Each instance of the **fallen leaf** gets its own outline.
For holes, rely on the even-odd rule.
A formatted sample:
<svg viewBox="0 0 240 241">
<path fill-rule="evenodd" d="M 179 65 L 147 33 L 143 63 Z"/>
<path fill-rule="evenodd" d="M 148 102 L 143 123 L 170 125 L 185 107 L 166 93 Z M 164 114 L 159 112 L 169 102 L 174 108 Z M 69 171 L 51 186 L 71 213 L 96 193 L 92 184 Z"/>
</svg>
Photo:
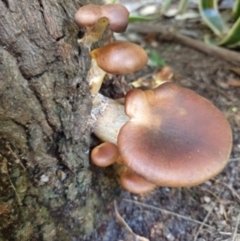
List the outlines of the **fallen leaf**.
<svg viewBox="0 0 240 241">
<path fill-rule="evenodd" d="M 240 75 L 240 68 L 232 67 L 228 69 L 230 69 L 230 70 L 239 75 Z"/>
<path fill-rule="evenodd" d="M 240 80 L 237 80 L 231 79 L 227 81 L 227 83 L 229 86 L 236 87 L 240 87 Z"/>
<path fill-rule="evenodd" d="M 168 66 L 164 66 L 160 71 L 153 75 L 151 79 L 144 78 L 140 78 L 130 84 L 136 88 L 139 88 L 144 87 L 148 89 L 152 89 L 156 88 L 160 85 L 167 81 L 169 81 L 172 79 L 173 75 L 172 69 Z"/>
<path fill-rule="evenodd" d="M 9 208 L 7 204 L 1 204 L 0 207 L 0 215 L 6 214 L 10 212 Z"/>
<path fill-rule="evenodd" d="M 157 81 L 170 81 L 172 79 L 173 75 L 172 69 L 168 66 L 164 66 L 158 73 L 153 76 L 153 78 Z"/>
</svg>

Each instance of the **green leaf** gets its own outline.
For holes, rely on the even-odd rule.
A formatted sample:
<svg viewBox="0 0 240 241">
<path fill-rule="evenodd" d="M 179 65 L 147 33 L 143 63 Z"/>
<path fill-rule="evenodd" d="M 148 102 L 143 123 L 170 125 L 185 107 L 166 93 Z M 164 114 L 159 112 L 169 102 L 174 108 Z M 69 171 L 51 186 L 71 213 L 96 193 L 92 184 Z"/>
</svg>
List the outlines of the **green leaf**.
<svg viewBox="0 0 240 241">
<path fill-rule="evenodd" d="M 233 7 L 233 15 L 235 20 L 237 20 L 240 16 L 240 0 L 235 0 Z"/>
<path fill-rule="evenodd" d="M 225 37 L 220 41 L 219 45 L 222 45 L 230 47 L 235 47 L 240 45 L 240 16 L 237 21 L 234 24 L 231 29 Z"/>
<path fill-rule="evenodd" d="M 186 10 L 189 3 L 189 0 L 181 0 L 178 6 L 178 13 L 183 14 Z"/>
<path fill-rule="evenodd" d="M 240 46 L 240 16 L 239 18 L 232 27 L 231 29 L 226 36 L 225 36 L 220 40 L 213 39 L 208 36 L 204 36 L 204 41 L 209 44 L 220 45 L 225 46 L 230 48 L 234 48 L 235 47 Z"/>
<path fill-rule="evenodd" d="M 217 4 L 217 0 L 199 0 L 199 10 L 202 17 L 205 22 L 217 36 L 221 36 L 225 33 L 229 31 L 228 30 L 218 10 Z"/>
<path fill-rule="evenodd" d="M 162 67 L 166 66 L 166 64 L 165 60 L 161 59 L 158 53 L 154 50 L 153 49 L 150 53 L 150 65 L 155 66 L 162 66 Z"/>
<path fill-rule="evenodd" d="M 151 21 L 155 21 L 159 19 L 159 15 L 150 16 L 134 15 L 130 15 L 129 18 L 129 22 L 136 22 L 145 21 L 143 22 Z"/>
<path fill-rule="evenodd" d="M 161 15 L 164 15 L 168 10 L 171 4 L 172 0 L 165 0 L 162 5 L 160 12 Z"/>
</svg>

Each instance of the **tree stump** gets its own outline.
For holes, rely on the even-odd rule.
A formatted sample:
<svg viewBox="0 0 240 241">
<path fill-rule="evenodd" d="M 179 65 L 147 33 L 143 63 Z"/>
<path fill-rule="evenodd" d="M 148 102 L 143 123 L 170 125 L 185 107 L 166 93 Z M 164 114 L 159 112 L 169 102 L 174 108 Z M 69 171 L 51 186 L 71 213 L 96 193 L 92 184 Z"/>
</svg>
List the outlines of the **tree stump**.
<svg viewBox="0 0 240 241">
<path fill-rule="evenodd" d="M 117 191 L 109 192 L 116 183 L 111 177 L 105 177 L 102 170 L 90 168 L 89 161 L 90 132 L 88 122 L 91 110 L 91 102 L 88 84 L 85 79 L 89 63 L 89 57 L 79 50 L 77 43 L 79 29 L 74 22 L 74 15 L 78 8 L 89 2 L 81 0 L 0 0 L 0 124 L 0 235 L 0 240 L 43 240 L 50 241 L 83 240 L 89 236 L 99 220 L 95 217 L 105 211 L 103 203 L 110 203 Z"/>
</svg>

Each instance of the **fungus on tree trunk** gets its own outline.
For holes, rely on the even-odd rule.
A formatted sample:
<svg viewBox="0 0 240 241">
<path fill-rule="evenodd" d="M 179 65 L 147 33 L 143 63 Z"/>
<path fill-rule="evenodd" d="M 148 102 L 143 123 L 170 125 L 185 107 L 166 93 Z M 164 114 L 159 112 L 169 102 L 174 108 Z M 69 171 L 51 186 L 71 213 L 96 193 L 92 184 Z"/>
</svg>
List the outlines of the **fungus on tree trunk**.
<svg viewBox="0 0 240 241">
<path fill-rule="evenodd" d="M 75 15 L 75 20 L 77 24 L 81 27 L 90 27 L 94 25 L 101 17 L 106 17 L 109 19 L 110 23 L 110 30 L 117 33 L 124 32 L 126 29 L 128 24 L 129 12 L 125 6 L 121 4 L 108 4 L 101 6 L 89 4 L 84 6 L 80 8 L 79 9 Z"/>
<path fill-rule="evenodd" d="M 148 57 L 146 53 L 143 48 L 133 43 L 129 42 L 114 42 L 104 46 L 100 48 L 95 49 L 90 53 L 92 60 L 90 69 L 88 73 L 87 80 L 89 83 L 91 89 L 91 93 L 96 96 L 101 86 L 105 73 L 114 74 L 126 74 L 134 72 L 138 70 L 146 65 L 148 60 Z"/>
<path fill-rule="evenodd" d="M 96 165 L 102 167 L 106 167 L 112 164 L 117 161 L 120 155 L 117 146 L 114 144 L 109 142 L 105 142 L 99 145 L 94 148 L 93 149 L 91 153 L 91 161 Z"/>
<path fill-rule="evenodd" d="M 226 165 L 230 154 L 232 143 L 232 134 L 229 124 L 223 114 L 210 102 L 192 91 L 169 82 L 165 82 L 156 89 L 144 91 L 135 89 L 127 93 L 125 101 L 125 114 L 123 106 L 99 94 L 94 99 L 94 108 L 92 113 L 96 119 L 93 131 L 102 141 L 109 141 L 117 145 L 124 164 L 132 171 L 146 180 L 157 185 L 175 187 L 181 187 L 197 185 L 211 178 L 219 173 Z"/>
<path fill-rule="evenodd" d="M 114 167 L 119 176 L 119 181 L 122 187 L 126 190 L 132 193 L 139 194 L 145 194 L 153 190 L 156 186 L 157 185 L 150 182 L 149 182 L 140 176 L 135 173 L 124 165 L 118 149 L 117 145 L 114 144 L 109 142 L 103 142 L 103 143 L 93 148 L 93 149 L 91 153 L 91 161 L 97 166 L 102 167 L 106 167 L 111 165 L 115 163 Z"/>
<path fill-rule="evenodd" d="M 134 172 L 128 168 L 124 167 L 126 168 L 121 172 L 120 177 L 120 183 L 123 188 L 132 193 L 137 194 L 145 194 L 153 190 L 156 186 L 157 185 L 148 181 L 142 177 L 138 175 Z"/>
</svg>

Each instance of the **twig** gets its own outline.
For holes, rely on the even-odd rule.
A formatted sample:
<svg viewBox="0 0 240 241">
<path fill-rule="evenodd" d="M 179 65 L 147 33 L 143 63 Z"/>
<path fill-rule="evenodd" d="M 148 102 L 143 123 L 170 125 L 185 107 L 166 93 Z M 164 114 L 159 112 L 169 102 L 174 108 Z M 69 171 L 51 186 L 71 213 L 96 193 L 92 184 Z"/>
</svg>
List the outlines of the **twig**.
<svg viewBox="0 0 240 241">
<path fill-rule="evenodd" d="M 230 190 L 233 196 L 237 197 L 237 198 L 240 202 L 240 197 L 237 192 L 238 191 L 236 191 L 231 187 L 223 182 L 221 182 L 221 186 L 222 185 Z"/>
<path fill-rule="evenodd" d="M 236 52 L 213 45 L 207 44 L 201 41 L 193 39 L 178 33 L 175 29 L 169 29 L 165 27 L 160 26 L 159 22 L 158 25 L 145 23 L 140 23 L 142 24 L 131 24 L 128 29 L 129 30 L 133 30 L 142 33 L 159 33 L 161 38 L 167 40 L 176 40 L 185 45 L 212 56 L 219 57 L 228 62 L 235 65 L 240 65 L 240 54 Z"/>
<path fill-rule="evenodd" d="M 202 224 L 200 226 L 194 238 L 194 241 L 197 241 L 197 239 L 200 233 L 203 228 L 203 223 L 204 225 L 207 221 L 209 217 L 212 212 L 215 205 L 212 205 L 210 209 L 204 219 Z"/>
<path fill-rule="evenodd" d="M 22 205 L 22 202 L 20 197 L 13 183 L 9 174 L 8 168 L 7 166 L 7 162 L 8 162 L 6 158 L 3 158 L 3 163 L 4 167 L 2 168 L 2 172 L 6 174 L 9 180 L 11 186 L 14 191 L 17 198 L 17 201 L 19 205 Z"/>
<path fill-rule="evenodd" d="M 20 164 L 20 166 L 24 169 L 22 170 L 26 171 L 26 169 L 22 162 L 21 162 L 20 158 L 18 158 L 17 154 L 14 152 L 9 144 L 7 144 L 6 147 L 15 159 L 15 162 L 19 164 Z"/>
<path fill-rule="evenodd" d="M 123 199 L 123 201 L 130 202 L 134 203 L 141 206 L 155 210 L 168 214 L 169 214 L 182 219 L 193 222 L 194 223 L 207 227 L 212 229 L 216 229 L 215 228 L 209 225 L 197 220 L 195 220 L 191 218 L 175 213 L 161 208 L 146 204 L 136 201 L 128 199 Z"/>
<path fill-rule="evenodd" d="M 238 158 L 231 158 L 230 157 L 229 162 L 237 161 L 240 161 L 240 157 L 236 157 Z"/>
<path fill-rule="evenodd" d="M 232 241 L 236 241 L 237 233 L 240 220 L 240 213 L 237 218 L 237 220 L 234 230 L 232 238 Z"/>
<path fill-rule="evenodd" d="M 206 192 L 213 196 L 220 204 L 221 202 L 220 198 L 216 195 L 216 194 L 209 190 L 203 187 L 201 187 L 201 190 L 206 193 Z"/>
<path fill-rule="evenodd" d="M 209 193 L 211 195 L 218 201 L 221 206 L 222 204 L 222 206 L 224 209 L 223 210 L 223 214 L 226 221 L 228 220 L 228 217 L 226 211 L 225 211 L 225 207 L 223 203 L 219 197 L 220 196 L 218 196 L 214 193 L 211 191 L 207 189 L 202 187 L 201 189 L 205 192 Z"/>
<path fill-rule="evenodd" d="M 119 213 L 117 208 L 117 204 L 115 200 L 114 203 L 115 214 L 117 219 L 121 226 L 132 236 L 132 240 L 135 241 L 149 241 L 149 239 L 147 239 L 144 237 L 138 235 L 133 232 L 133 231 L 126 222 L 123 218 Z"/>
</svg>

